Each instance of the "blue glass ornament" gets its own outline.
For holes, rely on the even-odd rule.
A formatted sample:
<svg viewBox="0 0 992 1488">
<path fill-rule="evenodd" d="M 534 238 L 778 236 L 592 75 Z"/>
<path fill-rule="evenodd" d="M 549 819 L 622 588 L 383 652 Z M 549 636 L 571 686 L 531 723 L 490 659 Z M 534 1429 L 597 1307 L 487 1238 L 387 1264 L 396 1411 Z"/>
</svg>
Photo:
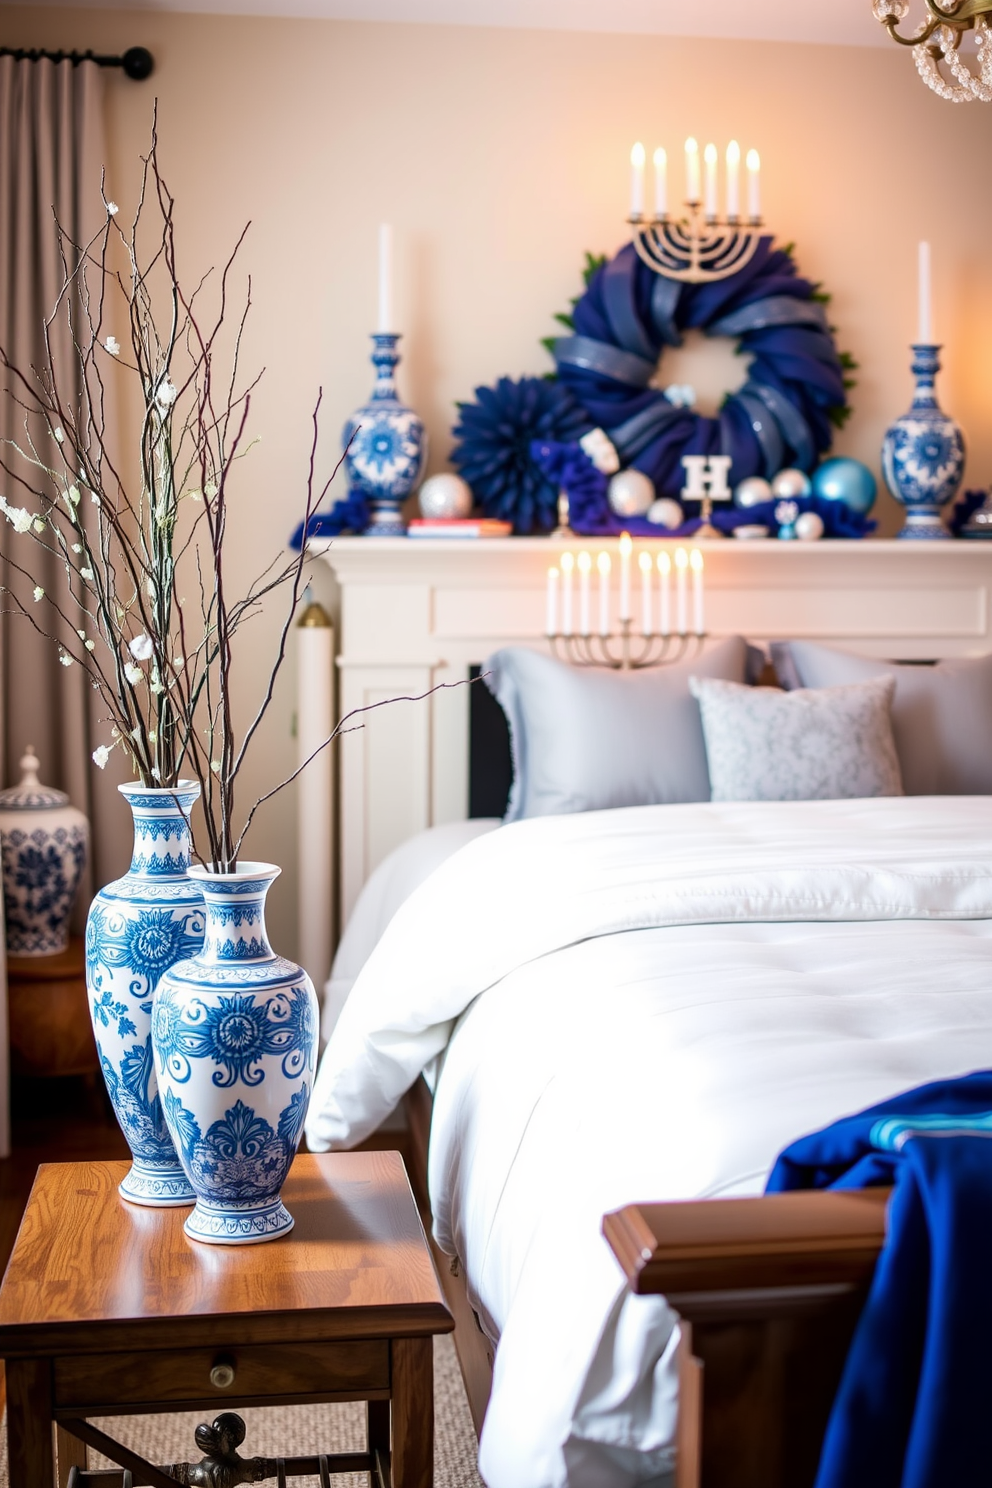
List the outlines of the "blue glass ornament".
<svg viewBox="0 0 992 1488">
<path fill-rule="evenodd" d="M 397 349 L 399 334 L 378 333 L 373 335 L 372 363 L 376 370 L 376 379 L 370 401 L 347 420 L 342 435 L 343 446 L 349 447 L 346 462 L 352 492 L 359 492 L 368 499 L 371 514 L 366 536 L 403 536 L 407 530 L 401 516 L 402 503 L 418 484 L 427 460 L 427 435 L 423 422 L 413 410 L 401 403 L 397 396 L 394 373 L 400 359 Z"/>
<path fill-rule="evenodd" d="M 935 377 L 940 368 L 939 345 L 915 344 L 913 348 L 912 371 L 917 380 L 912 406 L 886 433 L 882 449 L 883 473 L 891 494 L 907 508 L 906 523 L 899 537 L 909 539 L 948 539 L 950 534 L 940 518 L 940 508 L 954 498 L 963 476 L 965 451 L 961 428 L 939 408 L 934 391 Z"/>
<path fill-rule="evenodd" d="M 847 457 L 834 457 L 823 462 L 812 475 L 812 493 L 824 500 L 843 501 L 850 510 L 867 515 L 875 502 L 877 491 L 876 479 L 869 467 L 857 460 Z"/>
</svg>

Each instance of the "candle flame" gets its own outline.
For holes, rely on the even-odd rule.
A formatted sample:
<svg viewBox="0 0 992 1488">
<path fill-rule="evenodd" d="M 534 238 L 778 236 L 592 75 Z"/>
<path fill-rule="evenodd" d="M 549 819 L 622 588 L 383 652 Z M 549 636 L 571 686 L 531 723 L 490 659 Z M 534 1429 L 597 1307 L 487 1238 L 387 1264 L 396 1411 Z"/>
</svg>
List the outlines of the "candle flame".
<svg viewBox="0 0 992 1488">
<path fill-rule="evenodd" d="M 708 143 L 704 150 L 704 160 L 707 165 L 715 165 L 717 161 L 717 150 L 715 144 Z"/>
<path fill-rule="evenodd" d="M 688 566 L 689 562 L 689 558 L 687 550 L 680 546 L 676 551 L 675 556 L 675 564 L 678 569 L 685 570 Z"/>
<path fill-rule="evenodd" d="M 575 560 L 571 552 L 565 552 L 560 559 L 560 564 L 561 570 L 565 573 L 571 573 Z"/>
<path fill-rule="evenodd" d="M 735 166 L 739 165 L 741 154 L 740 146 L 736 140 L 731 140 L 727 146 L 726 155 L 726 159 L 728 166 Z"/>
<path fill-rule="evenodd" d="M 649 552 L 645 550 L 639 554 L 639 566 L 643 574 L 651 573 L 652 565 L 652 560 Z"/>
<path fill-rule="evenodd" d="M 671 560 L 667 551 L 663 550 L 658 553 L 657 565 L 660 573 L 667 576 L 671 570 Z"/>
<path fill-rule="evenodd" d="M 580 573 L 587 574 L 590 572 L 592 565 L 591 555 L 586 551 L 581 551 L 578 556 L 577 565 Z"/>
<path fill-rule="evenodd" d="M 549 579 L 557 579 L 559 576 L 559 571 L 557 567 L 553 566 L 548 569 L 548 575 Z"/>
<path fill-rule="evenodd" d="M 611 562 L 610 555 L 604 551 L 598 555 L 597 564 L 598 569 L 601 575 L 607 576 L 611 569 Z"/>
<path fill-rule="evenodd" d="M 704 565 L 703 555 L 698 548 L 694 548 L 690 554 L 690 566 L 694 572 L 702 572 Z"/>
<path fill-rule="evenodd" d="M 756 172 L 760 171 L 760 157 L 757 150 L 752 149 L 747 152 L 746 164 L 749 171 Z"/>
<path fill-rule="evenodd" d="M 645 147 L 642 142 L 637 142 L 632 146 L 630 157 L 631 165 L 638 170 L 643 169 L 645 163 L 646 155 Z"/>
<path fill-rule="evenodd" d="M 657 147 L 653 154 L 653 163 L 656 169 L 664 168 L 667 164 L 667 155 L 664 147 Z"/>
<path fill-rule="evenodd" d="M 694 154 L 698 152 L 698 143 L 694 137 L 690 137 L 686 139 L 685 146 L 685 150 L 687 154 Z"/>
<path fill-rule="evenodd" d="M 619 548 L 621 555 L 628 558 L 632 550 L 632 540 L 628 532 L 622 532 L 619 541 Z"/>
</svg>

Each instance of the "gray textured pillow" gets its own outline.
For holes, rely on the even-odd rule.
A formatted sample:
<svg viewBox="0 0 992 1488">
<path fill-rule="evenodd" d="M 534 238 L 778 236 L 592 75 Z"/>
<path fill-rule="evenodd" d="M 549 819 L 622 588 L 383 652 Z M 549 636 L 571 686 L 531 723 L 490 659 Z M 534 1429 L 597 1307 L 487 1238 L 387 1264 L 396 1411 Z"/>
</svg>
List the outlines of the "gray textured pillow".
<svg viewBox="0 0 992 1488">
<path fill-rule="evenodd" d="M 835 799 L 901 795 L 903 790 L 889 715 L 895 680 L 888 678 L 840 687 L 786 692 L 776 688 L 750 687 L 693 676 L 689 685 L 700 706 L 714 801 Z"/>
<path fill-rule="evenodd" d="M 895 678 L 892 725 L 905 790 L 907 795 L 992 794 L 992 655 L 942 661 L 935 666 L 890 663 L 803 641 L 772 643 L 771 655 L 782 687 L 824 687 L 889 676 Z"/>
<path fill-rule="evenodd" d="M 712 646 L 691 662 L 625 673 L 602 668 L 577 668 L 525 648 L 500 649 L 483 666 L 487 683 L 501 705 L 509 723 L 514 763 L 514 779 L 505 820 L 635 805 L 709 800 L 710 790 L 699 711 L 688 690 L 691 673 L 744 682 L 747 647 L 741 638 L 729 638 Z"/>
</svg>

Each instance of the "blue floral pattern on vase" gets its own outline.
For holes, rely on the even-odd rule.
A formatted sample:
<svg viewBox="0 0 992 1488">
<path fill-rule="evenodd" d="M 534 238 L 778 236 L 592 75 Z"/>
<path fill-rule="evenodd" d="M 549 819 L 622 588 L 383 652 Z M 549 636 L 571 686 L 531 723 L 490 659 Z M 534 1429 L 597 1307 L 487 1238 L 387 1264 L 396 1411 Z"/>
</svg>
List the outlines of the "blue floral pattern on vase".
<svg viewBox="0 0 992 1488">
<path fill-rule="evenodd" d="M 342 436 L 351 489 L 362 493 L 369 501 L 371 517 L 366 536 L 403 536 L 406 530 L 401 515 L 401 503 L 417 487 L 427 459 L 427 434 L 423 423 L 416 413 L 398 400 L 395 384 L 395 369 L 401 359 L 397 350 L 398 335 L 381 333 L 373 336 L 372 362 L 376 370 L 376 379 L 370 402 L 355 412 L 345 424 Z"/>
<path fill-rule="evenodd" d="M 216 875 L 197 867 L 190 874 L 202 888 L 206 905 L 206 931 L 202 950 L 164 973 L 154 997 L 152 1039 L 166 1122 L 197 1201 L 184 1229 L 192 1239 L 223 1244 L 257 1243 L 283 1234 L 294 1224 L 279 1195 L 299 1143 L 315 1071 L 317 1048 L 317 1001 L 311 980 L 301 968 L 271 951 L 264 923 L 264 896 L 280 870 L 267 864 L 242 864 L 233 875 Z"/>
<path fill-rule="evenodd" d="M 89 829 L 85 814 L 70 805 L 68 794 L 39 783 L 38 776 L 39 762 L 30 746 L 21 760 L 22 779 L 19 786 L 0 792 L 0 850 L 2 854 L 4 910 L 8 953 L 21 956 L 56 955 L 68 946 L 71 914 L 88 855 Z"/>
<path fill-rule="evenodd" d="M 912 371 L 917 380 L 911 409 L 893 424 L 886 433 L 882 449 L 883 472 L 890 493 L 907 508 L 906 524 L 899 536 L 905 539 L 948 539 L 950 534 L 940 518 L 940 509 L 955 497 L 964 473 L 965 447 L 960 426 L 940 409 L 934 390 L 936 374 L 940 369 L 939 346 L 919 344 L 913 346 Z"/>
<path fill-rule="evenodd" d="M 181 782 L 174 790 L 121 785 L 134 817 L 134 849 L 129 873 L 103 888 L 91 904 L 86 929 L 86 975 L 91 1017 L 105 1082 L 116 1116 L 133 1155 L 132 1167 L 120 1186 L 122 1196 L 132 1202 L 154 1206 L 189 1205 L 195 1197 L 175 1150 L 161 1107 L 151 1041 L 152 998 L 161 976 L 176 961 L 194 955 L 203 943 L 205 919 L 202 891 L 186 877 L 190 859 L 188 815 L 200 791 L 195 782 Z"/>
</svg>

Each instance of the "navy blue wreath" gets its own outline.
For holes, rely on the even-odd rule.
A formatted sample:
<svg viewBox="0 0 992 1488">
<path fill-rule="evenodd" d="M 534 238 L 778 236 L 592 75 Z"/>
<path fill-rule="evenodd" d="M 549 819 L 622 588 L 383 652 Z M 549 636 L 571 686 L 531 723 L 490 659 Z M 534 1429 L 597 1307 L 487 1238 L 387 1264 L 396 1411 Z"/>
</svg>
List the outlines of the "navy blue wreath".
<svg viewBox="0 0 992 1488">
<path fill-rule="evenodd" d="M 624 465 L 639 468 L 652 479 L 659 495 L 678 497 L 685 481 L 681 460 L 685 454 L 730 454 L 732 483 L 754 474 L 770 478 L 787 465 L 811 471 L 832 442 L 832 430 L 847 414 L 847 370 L 854 364 L 837 350 L 815 285 L 799 276 L 788 251 L 774 249 L 772 238 L 763 236 L 753 257 L 742 270 L 716 283 L 692 285 L 666 278 L 644 264 L 631 243 L 594 271 L 568 322 L 574 333 L 551 342 L 560 383 L 569 389 L 594 424 L 607 430 Z M 708 335 L 739 337 L 739 352 L 753 356 L 747 384 L 727 398 L 715 419 L 678 407 L 650 386 L 665 346 L 678 346 L 687 328 L 699 328 Z"/>
<path fill-rule="evenodd" d="M 565 387 L 548 379 L 525 377 L 518 381 L 502 376 L 493 387 L 476 387 L 475 402 L 459 403 L 459 418 L 453 431 L 457 441 L 451 456 L 452 463 L 468 483 L 486 516 L 511 521 L 517 534 L 548 531 L 556 525 L 558 488 L 534 459 L 530 450 L 534 440 L 574 443 L 592 428 L 592 422 Z"/>
</svg>

